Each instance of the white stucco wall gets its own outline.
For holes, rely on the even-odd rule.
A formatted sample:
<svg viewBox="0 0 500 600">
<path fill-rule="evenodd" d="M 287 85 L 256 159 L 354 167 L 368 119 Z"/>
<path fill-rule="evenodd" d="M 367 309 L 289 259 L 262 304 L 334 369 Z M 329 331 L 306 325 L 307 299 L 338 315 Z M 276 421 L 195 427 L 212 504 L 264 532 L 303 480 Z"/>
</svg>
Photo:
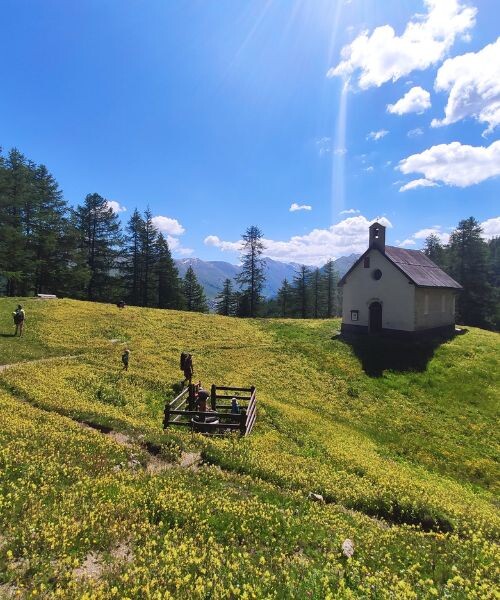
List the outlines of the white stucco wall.
<svg viewBox="0 0 500 600">
<path fill-rule="evenodd" d="M 364 268 L 363 261 L 349 274 L 343 287 L 343 304 L 342 321 L 348 325 L 354 325 L 369 326 L 369 306 L 374 300 L 382 303 L 382 328 L 409 331 L 415 330 L 415 286 L 408 283 L 408 278 L 404 275 L 377 250 L 371 249 L 368 254 L 370 258 L 370 268 Z M 375 269 L 380 269 L 383 277 L 377 281 L 373 279 L 372 274 Z M 359 310 L 359 321 L 351 321 L 351 310 Z"/>
<path fill-rule="evenodd" d="M 417 288 L 415 291 L 415 307 L 416 329 L 420 330 L 454 324 L 455 320 L 454 307 L 454 301 L 455 291 L 440 288 L 436 289 L 428 288 Z"/>
</svg>

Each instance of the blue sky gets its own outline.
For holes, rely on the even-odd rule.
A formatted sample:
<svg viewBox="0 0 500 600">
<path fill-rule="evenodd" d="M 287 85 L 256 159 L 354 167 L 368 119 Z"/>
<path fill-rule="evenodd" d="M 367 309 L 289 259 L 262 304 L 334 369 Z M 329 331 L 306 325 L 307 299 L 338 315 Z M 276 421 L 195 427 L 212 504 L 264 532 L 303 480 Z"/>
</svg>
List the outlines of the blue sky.
<svg viewBox="0 0 500 600">
<path fill-rule="evenodd" d="M 418 249 L 431 228 L 445 238 L 460 219 L 473 215 L 483 223 L 487 236 L 500 235 L 500 50 L 497 0 L 240 0 L 168 0 L 128 1 L 3 0 L 0 42 L 2 83 L 0 98 L 0 143 L 5 150 L 14 146 L 53 172 L 71 205 L 79 203 L 87 193 L 96 191 L 111 201 L 125 222 L 134 208 L 149 205 L 169 239 L 175 255 L 236 261 L 239 237 L 248 225 L 259 224 L 265 235 L 269 255 L 276 259 L 319 264 L 327 258 L 364 250 L 368 223 L 377 216 L 387 221 L 389 243 Z"/>
</svg>

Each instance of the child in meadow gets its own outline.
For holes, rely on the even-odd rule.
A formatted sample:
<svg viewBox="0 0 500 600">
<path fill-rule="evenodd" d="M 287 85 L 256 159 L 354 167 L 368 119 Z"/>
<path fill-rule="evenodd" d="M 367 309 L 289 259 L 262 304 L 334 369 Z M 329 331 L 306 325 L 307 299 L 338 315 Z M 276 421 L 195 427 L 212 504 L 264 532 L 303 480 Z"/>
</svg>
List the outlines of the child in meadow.
<svg viewBox="0 0 500 600">
<path fill-rule="evenodd" d="M 13 318 L 15 326 L 15 337 L 19 332 L 19 337 L 21 337 L 23 333 L 23 330 L 25 318 L 25 311 L 20 303 L 17 308 L 13 313 Z"/>
<path fill-rule="evenodd" d="M 122 359 L 123 367 L 124 370 L 128 371 L 129 361 L 130 351 L 129 349 L 125 349 L 122 355 Z"/>
</svg>

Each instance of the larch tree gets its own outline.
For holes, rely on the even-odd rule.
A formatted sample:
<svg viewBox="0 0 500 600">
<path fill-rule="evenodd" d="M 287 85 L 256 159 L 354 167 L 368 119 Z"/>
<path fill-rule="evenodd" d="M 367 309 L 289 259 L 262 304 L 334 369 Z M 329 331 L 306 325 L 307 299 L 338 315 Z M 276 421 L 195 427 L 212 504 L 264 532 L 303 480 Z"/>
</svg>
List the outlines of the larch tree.
<svg viewBox="0 0 500 600">
<path fill-rule="evenodd" d="M 108 300 L 116 294 L 118 278 L 112 274 L 118 266 L 116 262 L 123 241 L 119 220 L 104 198 L 95 192 L 87 195 L 82 205 L 78 206 L 74 212 L 74 223 L 80 234 L 80 245 L 85 255 L 90 275 L 86 291 L 87 298 L 91 300 Z"/>
<path fill-rule="evenodd" d="M 170 309 L 178 309 L 182 308 L 182 294 L 178 270 L 172 257 L 168 243 L 162 233 L 160 233 L 155 244 L 155 253 L 156 259 L 155 266 L 155 270 L 157 281 L 157 304 L 159 308 Z"/>
<path fill-rule="evenodd" d="M 325 305 L 325 317 L 331 318 L 337 315 L 339 302 L 338 301 L 338 282 L 339 280 L 338 275 L 335 269 L 333 260 L 329 259 L 323 268 L 322 283 Z"/>
<path fill-rule="evenodd" d="M 195 273 L 191 265 L 190 265 L 187 270 L 182 283 L 182 288 L 186 310 L 196 312 L 208 312 L 208 307 L 206 297 L 203 288 L 199 283 Z"/>
<path fill-rule="evenodd" d="M 308 317 L 310 304 L 310 285 L 311 273 L 309 268 L 304 265 L 301 265 L 293 280 L 293 286 L 296 308 L 300 317 L 304 319 Z"/>
<path fill-rule="evenodd" d="M 224 281 L 222 288 L 215 298 L 216 313 L 220 315 L 229 316 L 234 315 L 236 311 L 235 301 L 235 297 L 232 280 L 227 277 Z"/>
<path fill-rule="evenodd" d="M 491 326 L 494 311 L 493 300 L 493 290 L 488 280 L 489 270 L 489 259 L 488 246 L 482 238 L 482 230 L 475 218 L 471 217 L 461 221 L 450 237 L 449 247 L 450 263 L 450 273 L 464 288 L 458 297 L 457 308 L 457 316 L 460 323 L 481 327 Z"/>
<path fill-rule="evenodd" d="M 280 313 L 283 318 L 289 316 L 292 306 L 293 295 L 292 288 L 290 284 L 286 278 L 282 282 L 277 294 L 278 304 L 280 309 Z"/>
<path fill-rule="evenodd" d="M 242 295 L 246 298 L 244 302 L 240 302 L 240 307 L 244 307 L 243 311 L 239 311 L 241 316 L 246 316 L 255 317 L 257 313 L 262 297 L 262 292 L 265 281 L 265 261 L 262 256 L 264 249 L 264 245 L 262 241 L 263 234 L 259 228 L 255 226 L 250 226 L 243 235 L 242 258 L 243 256 L 241 271 L 236 279 L 241 289 Z"/>
</svg>

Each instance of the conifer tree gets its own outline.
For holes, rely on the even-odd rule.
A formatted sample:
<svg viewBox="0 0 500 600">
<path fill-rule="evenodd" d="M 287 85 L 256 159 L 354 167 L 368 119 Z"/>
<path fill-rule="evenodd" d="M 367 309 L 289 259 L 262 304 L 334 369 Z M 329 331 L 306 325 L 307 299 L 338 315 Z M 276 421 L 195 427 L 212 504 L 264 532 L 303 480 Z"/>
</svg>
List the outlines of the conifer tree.
<svg viewBox="0 0 500 600">
<path fill-rule="evenodd" d="M 141 229 L 141 249 L 142 277 L 141 284 L 142 306 L 150 306 L 155 296 L 156 279 L 154 275 L 155 249 L 158 233 L 156 227 L 154 226 L 152 213 L 148 206 L 144 214 L 143 225 Z"/>
<path fill-rule="evenodd" d="M 279 288 L 277 296 L 280 309 L 280 313 L 283 318 L 286 318 L 290 314 L 292 306 L 292 288 L 287 279 L 285 278 L 282 282 L 281 287 Z"/>
<path fill-rule="evenodd" d="M 442 243 L 440 239 L 436 234 L 432 233 L 427 237 L 425 241 L 424 252 L 432 261 L 442 269 L 446 269 L 446 250 Z"/>
<path fill-rule="evenodd" d="M 85 255 L 90 275 L 86 291 L 87 298 L 91 300 L 103 300 L 108 301 L 116 295 L 118 280 L 113 274 L 113 270 L 118 266 L 116 261 L 123 241 L 118 217 L 112 210 L 105 199 L 97 193 L 87 195 L 82 205 L 78 206 L 74 212 L 74 223 L 80 234 L 80 245 Z"/>
<path fill-rule="evenodd" d="M 192 266 L 189 266 L 184 277 L 182 288 L 186 311 L 203 312 L 208 312 L 208 307 L 206 297 L 203 288 L 198 281 Z"/>
<path fill-rule="evenodd" d="M 255 226 L 250 226 L 242 236 L 243 240 L 242 252 L 243 258 L 241 272 L 236 278 L 246 299 L 244 303 L 240 303 L 240 311 L 243 309 L 241 316 L 246 316 L 255 317 L 257 313 L 262 297 L 262 291 L 265 281 L 265 261 L 262 257 L 264 246 L 262 239 L 263 235 L 260 229 Z"/>
<path fill-rule="evenodd" d="M 316 319 L 320 317 L 322 312 L 323 297 L 321 281 L 321 273 L 319 268 L 316 268 L 311 275 L 312 306 L 313 316 Z"/>
<path fill-rule="evenodd" d="M 127 301 L 131 304 L 136 306 L 141 305 L 142 255 L 141 246 L 142 236 L 142 232 L 144 228 L 144 221 L 136 207 L 127 224 L 125 241 L 126 243 L 124 257 L 124 262 L 122 270 L 124 274 L 123 277 Z"/>
<path fill-rule="evenodd" d="M 168 243 L 161 232 L 156 240 L 155 249 L 156 260 L 155 269 L 157 280 L 157 304 L 159 308 L 170 309 L 178 309 L 182 308 L 182 294 L 178 270 L 172 257 Z"/>
<path fill-rule="evenodd" d="M 492 325 L 494 309 L 493 302 L 493 290 L 488 281 L 489 264 L 488 247 L 481 236 L 482 230 L 475 218 L 471 217 L 460 222 L 456 230 L 451 234 L 449 246 L 450 260 L 450 273 L 464 288 L 458 297 L 457 308 L 457 313 L 458 322 L 465 324 L 483 327 Z"/>
<path fill-rule="evenodd" d="M 338 300 L 339 291 L 338 286 L 338 275 L 335 269 L 333 260 L 329 258 L 323 269 L 322 285 L 325 303 L 325 314 L 326 318 L 333 318 L 338 312 L 339 301 Z"/>
<path fill-rule="evenodd" d="M 311 274 L 309 268 L 304 265 L 302 265 L 296 274 L 293 281 L 293 286 L 296 306 L 299 316 L 304 319 L 308 317 L 310 304 L 310 282 Z"/>
<path fill-rule="evenodd" d="M 234 315 L 236 311 L 234 290 L 233 289 L 233 285 L 232 280 L 228 278 L 224 280 L 223 286 L 221 290 L 218 294 L 215 299 L 216 313 L 220 315 L 229 316 Z"/>
</svg>

